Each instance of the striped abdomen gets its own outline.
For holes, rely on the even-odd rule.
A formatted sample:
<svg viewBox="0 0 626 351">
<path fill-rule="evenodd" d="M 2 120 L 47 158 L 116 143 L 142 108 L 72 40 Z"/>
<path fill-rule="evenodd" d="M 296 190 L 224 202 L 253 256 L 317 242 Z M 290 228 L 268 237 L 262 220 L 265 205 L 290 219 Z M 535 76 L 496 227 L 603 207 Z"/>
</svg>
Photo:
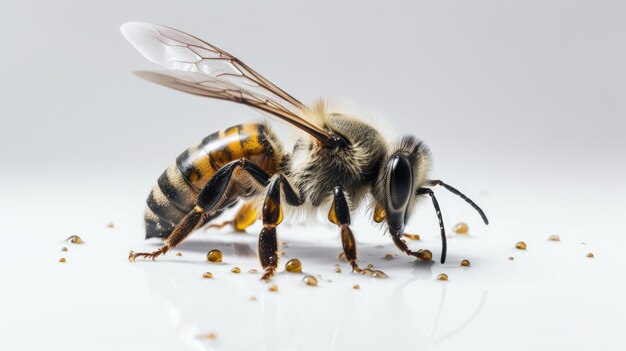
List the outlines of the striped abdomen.
<svg viewBox="0 0 626 351">
<path fill-rule="evenodd" d="M 193 209 L 198 194 L 215 173 L 219 169 L 231 161 L 245 157 L 260 166 L 270 174 L 275 173 L 280 161 L 281 155 L 280 143 L 266 124 L 248 123 L 228 128 L 205 137 L 201 142 L 193 146 L 177 157 L 176 162 L 166 169 L 159 178 L 157 184 L 152 190 L 147 200 L 147 207 L 145 215 L 146 238 L 155 237 L 167 238 L 175 226 L 187 213 Z M 236 203 L 239 197 L 251 195 L 252 190 L 247 183 L 245 175 L 238 170 L 234 174 L 234 183 L 227 195 L 227 199 L 218 211 L 205 218 L 205 222 L 216 217 L 227 207 Z"/>
</svg>

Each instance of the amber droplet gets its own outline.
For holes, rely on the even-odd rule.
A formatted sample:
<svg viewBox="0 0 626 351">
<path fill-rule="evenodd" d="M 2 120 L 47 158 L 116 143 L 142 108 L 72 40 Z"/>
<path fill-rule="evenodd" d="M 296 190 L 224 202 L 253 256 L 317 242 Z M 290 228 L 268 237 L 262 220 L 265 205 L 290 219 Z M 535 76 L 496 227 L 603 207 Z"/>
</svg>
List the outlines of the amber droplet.
<svg viewBox="0 0 626 351">
<path fill-rule="evenodd" d="M 281 254 L 283 257 L 287 255 L 288 254 L 284 251 L 282 251 Z"/>
<path fill-rule="evenodd" d="M 61 248 L 61 251 L 68 251 L 68 248 L 64 246 L 64 247 Z"/>
<path fill-rule="evenodd" d="M 204 278 L 209 279 L 213 278 L 213 274 L 210 272 L 206 272 L 201 276 Z"/>
<path fill-rule="evenodd" d="M 347 260 L 346 256 L 344 252 L 342 252 L 338 255 L 338 259 L 345 261 L 347 261 Z"/>
<path fill-rule="evenodd" d="M 437 279 L 443 281 L 447 281 L 448 279 L 448 275 L 444 273 L 438 275 Z"/>
<path fill-rule="evenodd" d="M 267 289 L 271 292 L 278 292 L 278 290 L 279 290 L 277 285 L 275 284 L 273 284 Z"/>
<path fill-rule="evenodd" d="M 354 284 L 353 287 L 353 289 L 360 289 L 360 285 L 358 284 Z"/>
<path fill-rule="evenodd" d="M 466 259 L 462 260 L 460 265 L 464 267 L 469 267 L 470 265 L 470 261 Z"/>
<path fill-rule="evenodd" d="M 318 281 L 314 276 L 310 275 L 305 275 L 307 276 L 303 277 L 303 282 L 307 285 L 312 286 L 316 286 L 318 285 Z"/>
<path fill-rule="evenodd" d="M 75 235 L 71 235 L 65 240 L 67 241 L 74 244 L 83 244 L 84 242 L 79 236 Z"/>
<path fill-rule="evenodd" d="M 219 250 L 215 249 L 208 252 L 207 257 L 208 261 L 212 262 L 213 263 L 217 263 L 222 262 L 223 256 L 222 252 Z"/>
<path fill-rule="evenodd" d="M 387 260 L 391 260 L 393 259 L 393 255 L 388 253 L 389 254 L 387 254 L 383 257 Z"/>
<path fill-rule="evenodd" d="M 508 260 L 512 260 L 510 261 L 514 260 L 514 257 L 512 256 L 510 256 L 509 255 Z"/>
<path fill-rule="evenodd" d="M 527 246 L 525 242 L 524 242 L 521 241 L 516 243 L 515 247 L 520 250 L 526 250 L 527 248 Z"/>
<path fill-rule="evenodd" d="M 177 254 L 176 252 L 176 256 L 180 256 L 178 257 L 182 256 L 182 253 L 178 252 Z"/>
<path fill-rule="evenodd" d="M 281 246 L 286 248 L 287 246 L 288 248 L 288 244 L 286 242 L 282 242 L 281 245 Z"/>
<path fill-rule="evenodd" d="M 454 226 L 453 231 L 457 234 L 466 234 L 469 232 L 469 228 L 467 224 L 462 222 L 460 222 Z"/>
<path fill-rule="evenodd" d="M 254 296 L 252 296 L 248 298 L 250 299 L 248 300 L 253 301 L 257 301 L 257 298 Z"/>
<path fill-rule="evenodd" d="M 409 239 L 414 240 L 420 240 L 420 236 L 417 234 L 403 234 L 403 236 Z"/>
<path fill-rule="evenodd" d="M 367 264 L 367 268 L 369 269 L 373 268 L 373 264 L 369 263 L 371 264 Z"/>
<path fill-rule="evenodd" d="M 113 222 L 111 222 L 107 224 L 107 228 L 114 228 L 115 226 Z"/>
<path fill-rule="evenodd" d="M 426 261 L 431 261 L 433 256 L 431 250 L 421 249 L 417 251 L 418 258 L 421 260 Z"/>
<path fill-rule="evenodd" d="M 590 258 L 594 258 L 595 257 L 593 253 L 590 252 L 586 254 L 586 257 Z"/>
<path fill-rule="evenodd" d="M 383 207 L 376 206 L 373 218 L 376 223 L 379 223 L 383 221 L 386 217 L 386 213 Z"/>
<path fill-rule="evenodd" d="M 302 264 L 300 260 L 296 258 L 289 260 L 285 265 L 285 270 L 292 273 L 301 273 L 302 271 Z"/>
<path fill-rule="evenodd" d="M 66 259 L 62 257 L 62 258 L 59 259 L 60 264 L 61 263 L 65 263 L 66 261 Z"/>
<path fill-rule="evenodd" d="M 382 271 L 378 270 L 374 270 L 372 274 L 373 277 L 376 278 L 387 278 L 388 276 Z"/>
<path fill-rule="evenodd" d="M 232 273 L 237 273 L 235 274 L 241 273 L 241 269 L 238 267 L 233 267 L 231 270 Z"/>
<path fill-rule="evenodd" d="M 552 241 L 560 241 L 560 237 L 557 235 L 550 235 L 548 239 Z"/>
<path fill-rule="evenodd" d="M 342 272 L 341 268 L 337 267 L 336 269 L 335 267 L 335 272 L 338 273 L 342 273 Z"/>
<path fill-rule="evenodd" d="M 216 333 L 211 332 L 209 333 L 200 334 L 199 333 L 198 338 L 203 339 L 216 340 L 217 338 L 217 337 Z"/>
<path fill-rule="evenodd" d="M 258 270 L 256 269 L 251 269 L 247 272 L 253 274 L 259 273 L 258 272 Z"/>
</svg>

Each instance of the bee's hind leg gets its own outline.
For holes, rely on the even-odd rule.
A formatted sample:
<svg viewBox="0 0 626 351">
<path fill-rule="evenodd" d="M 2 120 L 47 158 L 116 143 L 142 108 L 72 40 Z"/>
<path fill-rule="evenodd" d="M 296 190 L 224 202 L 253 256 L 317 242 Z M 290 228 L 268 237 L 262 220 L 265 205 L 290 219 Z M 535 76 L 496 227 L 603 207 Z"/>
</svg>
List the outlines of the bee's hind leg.
<svg viewBox="0 0 626 351">
<path fill-rule="evenodd" d="M 283 175 L 279 175 L 270 182 L 263 205 L 262 215 L 263 223 L 263 228 L 260 234 L 258 244 L 259 256 L 261 264 L 264 270 L 264 273 L 261 279 L 265 281 L 269 281 L 275 273 L 277 269 L 279 256 L 277 235 L 276 228 L 283 220 L 283 212 L 281 204 L 281 188 L 287 202 L 293 206 L 300 206 L 303 202 Z"/>
<path fill-rule="evenodd" d="M 349 207 L 345 195 L 341 186 L 336 186 L 334 189 L 334 200 L 328 215 L 329 220 L 337 225 L 341 228 L 341 236 L 343 249 L 346 259 L 351 265 L 353 272 L 360 272 L 361 270 L 356 262 L 357 258 L 357 253 L 356 242 L 350 227 L 350 218 Z"/>
</svg>

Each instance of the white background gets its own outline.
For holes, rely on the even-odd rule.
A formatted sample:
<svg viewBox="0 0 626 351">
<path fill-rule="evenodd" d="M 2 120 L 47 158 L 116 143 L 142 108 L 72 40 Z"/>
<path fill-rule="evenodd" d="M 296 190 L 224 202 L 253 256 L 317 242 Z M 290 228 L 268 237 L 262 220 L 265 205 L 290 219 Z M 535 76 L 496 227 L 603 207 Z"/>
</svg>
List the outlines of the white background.
<svg viewBox="0 0 626 351">
<path fill-rule="evenodd" d="M 321 1 L 219 2 L 215 1 L 4 1 L 0 7 L 2 54 L 0 58 L 0 239 L 0 348 L 10 350 L 66 349 L 243 350 L 258 349 L 291 350 L 508 348 L 621 349 L 626 345 L 622 331 L 626 325 L 625 287 L 622 269 L 626 204 L 626 99 L 626 4 L 622 1 L 391 1 L 377 3 Z M 275 280 L 281 292 L 271 294 L 255 274 L 230 275 L 230 267 L 256 268 L 256 225 L 244 236 L 231 233 L 197 233 L 178 250 L 183 256 L 169 255 L 156 262 L 127 263 L 128 250 L 149 250 L 159 243 L 143 241 L 143 200 L 162 171 L 180 152 L 216 130 L 259 117 L 244 107 L 184 95 L 141 81 L 129 73 L 137 69 L 156 69 L 129 45 L 118 32 L 120 24 L 133 20 L 154 22 L 182 29 L 230 51 L 303 102 L 322 96 L 342 96 L 385 115 L 398 132 L 415 134 L 431 146 L 435 160 L 432 177 L 447 180 L 481 204 L 493 223 L 485 228 L 476 214 L 459 199 L 437 190 L 448 229 L 461 220 L 470 224 L 470 237 L 450 237 L 448 263 L 418 264 L 400 255 L 388 262 L 381 256 L 397 252 L 389 239 L 366 218 L 356 215 L 355 225 L 362 264 L 372 263 L 391 275 L 386 281 L 367 278 L 333 271 L 341 247 L 335 228 L 324 223 L 319 226 L 281 225 L 281 239 L 289 243 L 287 258 L 300 257 L 307 272 L 324 276 L 317 289 L 304 286 L 299 277 L 281 272 Z M 419 232 L 424 240 L 410 243 L 413 248 L 429 248 L 439 258 L 438 232 L 433 209 L 424 204 L 406 230 Z M 62 239 L 77 232 L 87 243 L 61 254 Z M 220 248 L 226 256 L 224 265 L 209 265 L 203 257 L 210 248 Z M 521 239 L 530 245 L 525 253 L 512 248 Z M 210 282 L 199 278 L 208 269 L 217 276 Z M 473 262 L 468 270 L 457 266 L 463 257 Z M 434 279 L 443 271 L 451 277 L 445 284 Z M 546 241 L 549 234 L 560 234 L 561 243 Z M 218 334 L 216 341 L 202 338 L 208 331 Z M 69 261 L 63 265 L 56 261 L 63 255 Z"/>
</svg>

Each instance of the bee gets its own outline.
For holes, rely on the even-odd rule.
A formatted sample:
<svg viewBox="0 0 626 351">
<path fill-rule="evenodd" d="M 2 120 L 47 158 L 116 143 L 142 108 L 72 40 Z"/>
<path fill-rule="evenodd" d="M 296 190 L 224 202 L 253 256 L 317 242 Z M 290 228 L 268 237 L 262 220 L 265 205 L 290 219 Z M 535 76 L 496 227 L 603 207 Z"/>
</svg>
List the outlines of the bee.
<svg viewBox="0 0 626 351">
<path fill-rule="evenodd" d="M 428 147 L 414 136 L 404 136 L 395 144 L 389 143 L 377 128 L 357 114 L 345 111 L 322 99 L 311 105 L 305 105 L 269 81 L 237 58 L 213 45 L 176 29 L 154 24 L 133 22 L 122 25 L 121 32 L 130 43 L 149 60 L 168 69 L 160 72 L 146 71 L 134 72 L 141 78 L 177 90 L 196 95 L 231 101 L 249 106 L 268 116 L 287 122 L 301 134 L 290 151 L 284 149 L 278 137 L 266 122 L 240 124 L 212 134 L 182 153 L 160 177 L 148 198 L 145 216 L 146 236 L 165 238 L 164 245 L 153 252 L 130 252 L 129 261 L 141 257 L 153 260 L 174 248 L 199 227 L 221 225 L 210 223 L 226 209 L 245 201 L 231 222 L 236 230 L 244 230 L 260 216 L 263 225 L 258 242 L 258 251 L 265 281 L 269 281 L 277 270 L 279 255 L 277 240 L 277 228 L 282 221 L 284 211 L 303 209 L 309 214 L 323 211 L 331 222 L 338 226 L 345 256 L 353 271 L 359 272 L 356 243 L 351 228 L 351 214 L 363 201 L 369 201 L 375 222 L 385 224 L 394 243 L 403 253 L 426 260 L 423 250 L 411 251 L 401 236 L 419 199 L 430 197 L 438 218 L 442 243 L 441 263 L 445 262 L 447 247 L 445 230 L 441 212 L 432 188 L 439 185 L 459 196 L 477 210 L 486 225 L 488 220 L 484 212 L 470 199 L 443 181 L 429 179 L 431 157 Z"/>
</svg>

